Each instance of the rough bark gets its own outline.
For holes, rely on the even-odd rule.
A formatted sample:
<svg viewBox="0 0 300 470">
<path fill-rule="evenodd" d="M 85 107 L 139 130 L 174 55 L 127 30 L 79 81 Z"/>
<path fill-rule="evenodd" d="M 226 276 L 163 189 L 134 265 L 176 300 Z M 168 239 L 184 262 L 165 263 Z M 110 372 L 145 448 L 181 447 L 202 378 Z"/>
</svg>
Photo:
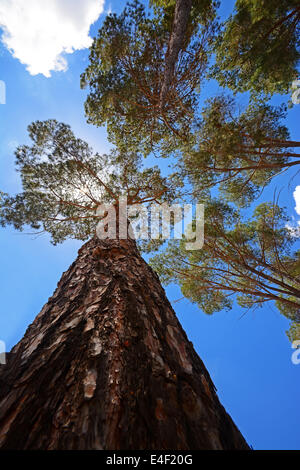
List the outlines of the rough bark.
<svg viewBox="0 0 300 470">
<path fill-rule="evenodd" d="M 165 58 L 165 64 L 164 73 L 160 96 L 160 107 L 163 108 L 169 88 L 173 79 L 175 68 L 179 53 L 183 46 L 184 42 L 192 5 L 192 0 L 177 0 L 175 8 L 172 30 Z"/>
<path fill-rule="evenodd" d="M 101 241 L 94 237 L 79 250 L 78 258 L 63 275 L 54 294 L 27 330 L 23 338 L 8 355 L 7 364 L 0 367 L 0 449 L 65 449 L 69 450 L 86 449 L 152 449 L 156 450 L 171 449 L 248 449 L 247 444 L 235 425 L 218 400 L 214 386 L 205 367 L 188 340 L 161 286 L 157 276 L 141 257 L 133 240 L 120 240 Z"/>
</svg>

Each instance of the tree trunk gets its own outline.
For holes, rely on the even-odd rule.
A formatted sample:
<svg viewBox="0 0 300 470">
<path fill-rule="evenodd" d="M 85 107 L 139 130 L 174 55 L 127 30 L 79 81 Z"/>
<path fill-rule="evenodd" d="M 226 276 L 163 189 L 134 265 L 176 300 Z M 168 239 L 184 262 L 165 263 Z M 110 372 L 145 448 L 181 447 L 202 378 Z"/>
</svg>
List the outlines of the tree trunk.
<svg viewBox="0 0 300 470">
<path fill-rule="evenodd" d="M 160 95 L 160 107 L 163 108 L 165 103 L 166 97 L 174 75 L 175 68 L 179 53 L 183 46 L 191 10 L 192 8 L 192 0 L 177 0 L 175 8 L 172 30 L 165 58 L 165 64 L 163 80 Z"/>
<path fill-rule="evenodd" d="M 140 449 L 166 450 L 217 449 L 248 449 L 247 444 L 217 398 L 214 386 L 202 362 L 188 340 L 161 286 L 157 276 L 142 258 L 133 240 L 101 240 L 94 237 L 79 250 L 78 258 L 63 275 L 54 294 L 27 330 L 23 338 L 8 355 L 7 364 L 0 367 L 0 449 L 78 450 L 101 449 L 111 450 Z"/>
</svg>

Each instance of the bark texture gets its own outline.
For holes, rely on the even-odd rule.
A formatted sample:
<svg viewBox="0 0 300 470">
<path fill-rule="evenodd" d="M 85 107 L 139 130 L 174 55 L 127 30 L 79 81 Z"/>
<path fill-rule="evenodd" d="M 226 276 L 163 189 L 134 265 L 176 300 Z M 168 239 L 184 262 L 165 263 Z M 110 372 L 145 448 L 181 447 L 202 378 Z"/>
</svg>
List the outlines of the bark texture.
<svg viewBox="0 0 300 470">
<path fill-rule="evenodd" d="M 165 103 L 166 97 L 174 75 L 175 68 L 179 53 L 183 46 L 185 40 L 185 36 L 192 6 L 192 0 L 177 0 L 175 8 L 172 30 L 165 58 L 165 65 L 164 74 L 160 96 L 160 106 L 163 107 Z"/>
<path fill-rule="evenodd" d="M 248 449 L 247 444 L 237 428 L 218 400 L 214 386 L 205 367 L 188 340 L 161 286 L 157 276 L 141 257 L 132 240 L 101 241 L 94 237 L 79 250 L 78 258 L 63 275 L 54 294 L 27 330 L 23 338 L 8 355 L 7 365 L 0 365 L 0 449 L 63 449 L 72 450 L 107 449 L 111 450 L 126 449 L 180 450 L 203 449 Z"/>
</svg>

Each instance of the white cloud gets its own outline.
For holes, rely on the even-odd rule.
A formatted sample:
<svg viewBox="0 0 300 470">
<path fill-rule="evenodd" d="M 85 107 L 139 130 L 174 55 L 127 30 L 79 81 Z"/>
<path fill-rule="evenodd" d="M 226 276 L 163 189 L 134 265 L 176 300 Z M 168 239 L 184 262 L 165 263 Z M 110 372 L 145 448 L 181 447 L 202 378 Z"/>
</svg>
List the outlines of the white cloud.
<svg viewBox="0 0 300 470">
<path fill-rule="evenodd" d="M 296 187 L 294 193 L 293 191 L 293 196 L 296 203 L 295 210 L 299 216 L 300 214 L 300 185 Z"/>
<path fill-rule="evenodd" d="M 291 235 L 295 237 L 300 238 L 300 220 L 297 221 L 293 215 L 291 223 L 286 223 L 286 228 L 290 231 Z M 300 185 L 297 185 L 293 193 L 293 196 L 296 204 L 295 209 L 296 213 L 300 216 Z"/>
<path fill-rule="evenodd" d="M 63 53 L 71 53 L 78 50 L 90 47 L 92 40 L 89 34 L 90 27 L 104 10 L 104 0 L 0 0 L 0 27 L 3 31 L 2 42 L 21 63 L 25 64 L 28 71 L 31 75 L 42 74 L 47 77 L 51 77 L 51 71 L 66 71 L 68 66 Z"/>
</svg>

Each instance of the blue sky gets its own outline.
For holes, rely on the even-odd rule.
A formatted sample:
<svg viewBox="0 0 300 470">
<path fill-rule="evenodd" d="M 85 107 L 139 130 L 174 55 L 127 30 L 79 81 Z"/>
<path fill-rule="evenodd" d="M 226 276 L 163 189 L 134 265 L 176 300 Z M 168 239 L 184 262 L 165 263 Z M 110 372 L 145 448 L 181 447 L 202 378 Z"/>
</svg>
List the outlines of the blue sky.
<svg viewBox="0 0 300 470">
<path fill-rule="evenodd" d="M 172 303 L 183 296 L 176 286 L 169 286 L 166 292 L 183 326 L 209 371 L 218 391 L 219 398 L 250 444 L 256 449 L 300 449 L 299 423 L 300 413 L 298 395 L 300 387 L 300 365 L 294 365 L 291 360 L 292 347 L 285 333 L 290 323 L 271 305 L 244 315 L 245 311 L 238 307 L 229 312 L 221 312 L 208 317 L 186 300 Z M 28 142 L 26 128 L 32 121 L 53 118 L 70 124 L 75 134 L 86 140 L 99 152 L 105 152 L 109 147 L 104 130 L 86 124 L 83 107 L 87 92 L 80 90 L 79 79 L 88 62 L 88 50 L 84 48 L 63 56 L 67 62 L 59 62 L 55 66 L 55 56 L 60 44 L 51 49 L 54 58 L 50 65 L 65 70 L 49 72 L 45 61 L 43 71 L 47 76 L 41 74 L 31 75 L 37 71 L 42 52 L 46 54 L 46 50 L 31 53 L 37 54 L 30 67 L 26 61 L 30 47 L 35 47 L 35 42 L 17 36 L 7 40 L 7 28 L 15 33 L 15 22 L 3 22 L 3 5 L 7 5 L 9 16 L 11 4 L 20 0 L 2 0 L 0 8 L 0 31 L 6 34 L 6 41 L 0 43 L 0 80 L 5 82 L 7 91 L 6 104 L 0 106 L 0 190 L 13 193 L 20 190 L 20 182 L 14 168 L 14 150 L 17 145 Z M 82 242 L 68 241 L 56 247 L 52 246 L 47 235 L 37 237 L 6 228 L 0 230 L 1 254 L 0 275 L 1 281 L 0 340 L 5 341 L 8 350 L 18 341 L 53 292 L 62 274 L 74 260 Z M 280 203 L 288 208 L 289 216 L 300 219 L 295 210 L 293 192 L 300 183 L 298 175 L 289 186 L 292 171 L 278 177 L 264 192 L 262 200 L 272 200 L 275 188 L 281 191 Z M 75 0 L 73 24 L 82 28 L 82 41 L 77 47 L 83 47 L 88 42 L 81 7 L 85 4 L 86 19 L 95 17 L 95 0 Z M 293 140 L 299 140 L 300 105 L 295 105 L 289 112 L 287 122 Z M 104 4 L 104 12 L 91 27 L 90 36 L 95 35 L 107 11 L 119 12 L 125 3 L 114 0 Z M 225 0 L 221 6 L 221 15 L 226 17 L 232 11 L 233 1 Z M 71 0 L 58 0 L 66 8 L 59 13 L 63 22 L 68 16 Z M 213 83 L 205 92 L 211 94 L 217 89 Z M 16 47 L 15 58 L 6 46 Z M 47 24 L 47 16 L 40 12 L 41 18 Z M 28 0 L 22 3 L 28 5 L 37 0 Z M 282 98 L 276 97 L 275 102 L 281 102 Z M 42 34 L 40 27 L 35 34 Z"/>
</svg>

